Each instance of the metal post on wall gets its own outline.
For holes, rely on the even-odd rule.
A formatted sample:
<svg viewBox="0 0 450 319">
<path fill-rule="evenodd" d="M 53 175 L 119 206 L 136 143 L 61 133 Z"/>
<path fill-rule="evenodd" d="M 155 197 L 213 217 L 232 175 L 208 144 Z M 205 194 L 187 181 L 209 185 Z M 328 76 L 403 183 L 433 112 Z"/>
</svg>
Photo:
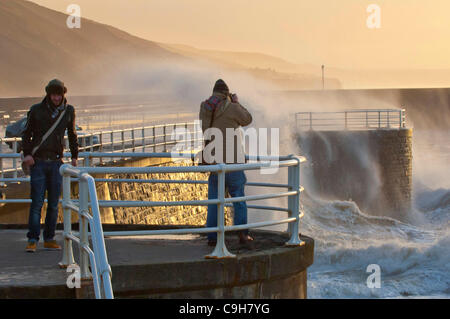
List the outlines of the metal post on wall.
<svg viewBox="0 0 450 319">
<path fill-rule="evenodd" d="M 13 170 L 14 168 L 13 174 L 13 178 L 17 178 L 18 174 L 17 173 L 17 159 L 15 158 L 13 158 Z M 14 138 L 13 145 L 13 152 L 16 153 L 17 153 L 17 138 Z"/>
<path fill-rule="evenodd" d="M 86 150 L 86 138 L 84 135 L 82 138 L 82 149 L 84 153 Z M 84 158 L 83 165 L 86 166 L 86 158 Z"/>
<path fill-rule="evenodd" d="M 369 112 L 367 111 L 365 112 L 366 118 L 366 128 L 369 128 L 369 124 L 368 115 Z"/>
<path fill-rule="evenodd" d="M 145 152 L 145 127 L 142 127 L 141 132 L 142 137 L 141 141 L 142 145 L 142 152 Z"/>
<path fill-rule="evenodd" d="M 132 152 L 135 152 L 135 131 L 134 127 L 131 131 L 132 147 Z"/>
<path fill-rule="evenodd" d="M 163 128 L 163 133 L 164 143 L 163 141 L 164 147 L 164 152 L 167 152 L 166 137 L 166 125 L 164 125 Z"/>
<path fill-rule="evenodd" d="M 124 131 L 122 128 L 121 134 L 122 150 L 122 152 L 125 152 L 125 138 Z"/>
<path fill-rule="evenodd" d="M 65 173 L 63 176 L 63 197 L 62 201 L 63 205 L 63 223 L 64 227 L 63 234 L 64 239 L 63 252 L 63 256 L 61 261 L 59 264 L 60 267 L 65 268 L 74 263 L 72 240 L 68 237 L 72 235 L 71 214 L 71 209 L 67 207 L 71 200 L 71 180 L 70 175 Z"/>
<path fill-rule="evenodd" d="M 3 164 L 3 159 L 4 158 L 0 157 L 0 176 L 3 180 L 4 177 Z M 0 139 L 0 154 L 4 153 L 3 152 L 3 141 L 4 140 Z M 6 183 L 2 181 L 1 183 L 0 181 L 0 186 L 4 186 L 5 184 Z"/>
<path fill-rule="evenodd" d="M 109 134 L 111 134 L 110 138 L 111 142 L 111 151 L 113 154 L 115 146 L 114 145 L 114 133 L 112 130 L 111 133 Z M 112 161 L 113 163 L 114 159 L 112 156 L 110 159 L 111 163 Z"/>
<path fill-rule="evenodd" d="M 345 118 L 345 130 L 349 129 L 348 128 L 348 114 L 345 110 L 344 114 Z"/>
<path fill-rule="evenodd" d="M 378 111 L 378 128 L 381 128 L 381 111 Z"/>
<path fill-rule="evenodd" d="M 103 152 L 103 134 L 101 131 L 99 135 L 99 140 L 100 146 L 99 148 L 100 152 Z M 103 157 L 100 157 L 99 161 L 101 165 L 103 162 Z"/>
<path fill-rule="evenodd" d="M 152 130 L 152 136 L 153 148 L 153 152 L 157 151 L 156 150 L 156 146 L 155 145 L 156 141 L 155 134 L 155 128 L 153 125 Z"/>
<path fill-rule="evenodd" d="M 79 208 L 80 212 L 79 217 L 80 247 L 79 255 L 80 257 L 80 275 L 81 279 L 87 280 L 92 278 L 89 268 L 89 256 L 85 248 L 89 246 L 88 229 L 88 221 L 84 214 L 89 214 L 89 205 L 88 200 L 89 196 L 88 191 L 88 187 L 87 183 L 84 179 L 80 178 L 79 185 Z"/>
<path fill-rule="evenodd" d="M 225 242 L 225 229 L 224 231 L 225 223 L 225 164 L 220 164 L 221 168 L 219 172 L 217 172 L 218 176 L 218 196 L 219 202 L 217 205 L 217 227 L 219 228 L 217 232 L 217 239 L 216 246 L 213 252 L 209 255 L 205 256 L 207 258 L 231 258 L 236 256 L 230 253 L 227 248 Z"/>
<path fill-rule="evenodd" d="M 294 217 L 297 219 L 288 225 L 291 227 L 288 228 L 290 236 L 290 240 L 285 244 L 288 246 L 300 246 L 305 244 L 299 237 L 300 208 L 300 160 L 296 157 L 297 165 L 288 167 L 288 182 L 290 191 L 296 191 L 296 194 L 288 198 L 288 208 L 290 217 Z"/>
</svg>

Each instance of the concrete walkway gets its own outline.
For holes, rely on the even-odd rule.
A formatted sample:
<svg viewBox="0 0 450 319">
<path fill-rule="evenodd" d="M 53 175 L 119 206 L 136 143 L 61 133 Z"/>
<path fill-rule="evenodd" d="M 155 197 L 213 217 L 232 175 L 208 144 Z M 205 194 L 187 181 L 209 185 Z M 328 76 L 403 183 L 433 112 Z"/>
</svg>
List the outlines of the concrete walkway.
<svg viewBox="0 0 450 319">
<path fill-rule="evenodd" d="M 45 251 L 41 241 L 35 253 L 26 253 L 25 248 L 27 241 L 26 230 L 1 229 L 0 234 L 0 298 L 30 298 L 39 297 L 39 291 L 45 290 L 45 297 L 56 298 L 61 297 L 62 291 L 67 298 L 67 289 L 65 285 L 68 274 L 65 269 L 59 269 L 58 264 L 62 255 L 62 251 Z M 212 252 L 213 248 L 206 245 L 206 237 L 198 235 L 167 235 L 163 236 L 142 236 L 105 238 L 109 261 L 113 270 L 113 279 L 115 269 L 125 266 L 139 267 L 145 265 L 158 267 L 165 264 L 186 264 L 204 262 L 204 256 Z M 256 253 L 262 250 L 283 246 L 286 239 L 279 235 L 275 236 L 260 236 L 255 233 L 256 244 L 252 247 L 239 245 L 236 234 L 229 233 L 227 237 L 227 246 L 230 251 L 241 256 Z M 62 245 L 62 231 L 57 231 L 56 240 Z M 75 260 L 78 260 L 78 248 L 76 243 L 73 244 Z"/>
</svg>

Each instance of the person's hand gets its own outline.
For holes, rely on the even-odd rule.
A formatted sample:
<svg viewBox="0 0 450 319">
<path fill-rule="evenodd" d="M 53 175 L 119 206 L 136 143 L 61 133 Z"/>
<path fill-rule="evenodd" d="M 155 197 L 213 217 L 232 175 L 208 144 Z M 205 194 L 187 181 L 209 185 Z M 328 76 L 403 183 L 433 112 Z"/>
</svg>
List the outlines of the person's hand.
<svg viewBox="0 0 450 319">
<path fill-rule="evenodd" d="M 76 159 L 72 159 L 71 164 L 72 166 L 76 167 L 78 164 L 78 160 Z"/>
<path fill-rule="evenodd" d="M 233 103 L 237 103 L 238 101 L 238 96 L 235 94 L 231 94 L 231 100 Z"/>
<path fill-rule="evenodd" d="M 28 155 L 24 157 L 23 161 L 26 165 L 30 167 L 34 165 L 35 163 L 35 162 L 32 156 L 30 155 Z"/>
</svg>

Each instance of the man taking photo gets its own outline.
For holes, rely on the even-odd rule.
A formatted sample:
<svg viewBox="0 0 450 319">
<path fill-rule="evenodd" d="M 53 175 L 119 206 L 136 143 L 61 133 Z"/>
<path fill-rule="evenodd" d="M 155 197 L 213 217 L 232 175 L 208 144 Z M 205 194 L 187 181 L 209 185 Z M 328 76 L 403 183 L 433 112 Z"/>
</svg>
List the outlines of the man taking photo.
<svg viewBox="0 0 450 319">
<path fill-rule="evenodd" d="M 62 177 L 58 171 L 63 162 L 64 140 L 66 128 L 68 133 L 69 145 L 72 159 L 71 164 L 77 167 L 78 147 L 77 135 L 75 125 L 75 108 L 68 104 L 65 96 L 67 89 L 62 81 L 54 78 L 46 87 L 46 97 L 39 103 L 32 106 L 28 112 L 26 127 L 22 136 L 23 152 L 23 161 L 24 171 L 29 169 L 31 189 L 31 204 L 29 214 L 29 230 L 27 234 L 28 240 L 26 251 L 35 252 L 40 236 L 40 229 L 41 211 L 44 201 L 46 191 L 48 202 L 43 235 L 45 249 L 54 250 L 60 250 L 61 248 L 54 239 L 58 213 L 58 204 L 61 191 Z"/>
<path fill-rule="evenodd" d="M 203 134 L 209 129 L 214 128 L 220 130 L 222 136 L 227 137 L 226 131 L 229 129 L 236 130 L 237 128 L 249 125 L 252 121 L 252 117 L 248 110 L 239 103 L 238 98 L 236 94 L 231 94 L 227 85 L 221 78 L 215 82 L 212 97 L 201 103 L 199 117 L 202 122 L 202 128 Z M 209 160 L 209 155 L 201 156 L 210 164 L 226 163 L 229 164 L 239 164 L 239 153 L 244 154 L 244 146 L 241 140 L 236 142 L 223 138 L 222 143 L 222 157 L 215 160 Z M 245 196 L 245 185 L 247 180 L 244 171 L 234 171 L 225 173 L 225 185 L 231 197 L 241 197 Z M 247 224 L 247 207 L 246 202 L 233 202 L 234 212 L 234 225 Z M 208 199 L 217 199 L 218 195 L 218 175 L 215 173 L 211 173 L 208 180 Z M 209 204 L 207 211 L 207 227 L 217 227 L 217 204 Z M 249 235 L 248 230 L 243 230 L 238 233 L 240 244 L 246 244 L 252 242 L 253 238 Z M 217 242 L 217 233 L 208 233 L 208 246 L 215 246 Z"/>
</svg>

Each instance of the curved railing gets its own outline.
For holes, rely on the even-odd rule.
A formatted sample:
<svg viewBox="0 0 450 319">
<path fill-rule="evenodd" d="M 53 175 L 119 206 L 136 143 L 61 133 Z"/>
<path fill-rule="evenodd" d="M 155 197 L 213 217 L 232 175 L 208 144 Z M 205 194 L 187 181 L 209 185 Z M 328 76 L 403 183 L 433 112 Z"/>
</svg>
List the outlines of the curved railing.
<svg viewBox="0 0 450 319">
<path fill-rule="evenodd" d="M 217 232 L 217 243 L 213 251 L 204 258 L 232 258 L 236 256 L 229 252 L 225 243 L 225 232 L 284 224 L 288 224 L 289 241 L 285 242 L 287 246 L 296 246 L 304 244 L 299 237 L 299 222 L 303 214 L 300 210 L 300 164 L 306 160 L 302 157 L 292 155 L 281 157 L 247 157 L 248 162 L 244 164 L 223 164 L 200 166 L 138 167 L 73 167 L 67 164 L 62 165 L 60 171 L 63 176 L 64 241 L 63 257 L 60 266 L 65 267 L 75 263 L 71 243 L 75 241 L 80 246 L 80 275 L 82 279 L 93 278 L 94 288 L 97 298 L 113 298 L 113 294 L 111 282 L 111 269 L 108 262 L 104 239 L 104 235 L 113 236 L 125 236 L 148 235 L 202 233 Z M 95 182 L 172 183 L 183 183 L 202 184 L 208 181 L 140 179 L 113 178 L 96 179 L 89 174 L 142 174 L 165 173 L 218 173 L 218 199 L 213 199 L 178 201 L 132 201 L 98 200 L 96 191 Z M 137 231 L 125 231 L 103 232 L 100 217 L 100 207 L 147 207 L 170 206 L 206 206 L 210 204 L 218 204 L 217 217 L 218 222 L 216 227 L 185 228 Z M 288 168 L 288 180 L 286 184 L 251 182 L 246 186 L 277 188 L 285 188 L 284 191 L 272 193 L 230 198 L 225 197 L 225 173 L 235 171 L 244 171 L 262 169 L 273 167 L 274 163 L 280 168 Z M 288 216 L 284 218 L 229 226 L 225 226 L 225 206 L 231 206 L 234 202 L 263 200 L 284 197 L 288 198 L 288 207 L 279 207 L 260 205 L 247 205 L 251 209 L 257 209 L 287 212 Z M 193 159 L 193 154 L 143 153 L 117 154 L 107 153 L 90 153 L 92 157 L 107 157 L 124 155 L 134 157 L 183 158 L 189 160 Z M 77 212 L 80 218 L 79 237 L 71 230 L 71 212 Z M 71 199 L 71 181 L 74 177 L 79 183 L 79 200 Z M 92 250 L 89 245 L 89 234 L 89 227 L 92 239 Z M 92 273 L 88 270 L 90 264 Z"/>
<path fill-rule="evenodd" d="M 297 128 L 301 130 L 359 130 L 390 128 L 406 128 L 406 109 L 356 109 L 354 110 L 348 110 L 333 112 L 299 112 L 295 114 L 295 117 Z"/>
<path fill-rule="evenodd" d="M 178 142 L 171 137 L 176 130 L 184 128 L 193 134 L 190 142 L 201 144 L 202 138 L 201 129 L 196 122 L 180 122 L 178 123 L 172 123 L 139 127 L 120 129 L 99 131 L 87 133 L 78 132 L 79 151 L 85 154 L 92 152 L 126 153 L 143 152 L 167 152 L 172 146 Z M 27 179 L 17 177 L 21 174 L 20 157 L 21 137 L 5 137 L 0 139 L 0 185 L 6 182 L 18 182 L 27 181 Z M 86 156 L 79 155 L 80 158 L 83 162 L 79 165 L 88 166 L 93 166 L 99 164 L 103 164 L 110 158 L 102 157 L 94 157 L 89 163 Z M 65 136 L 65 150 L 69 152 L 69 144 L 67 136 Z M 70 153 L 66 153 L 64 157 L 70 157 Z"/>
</svg>

